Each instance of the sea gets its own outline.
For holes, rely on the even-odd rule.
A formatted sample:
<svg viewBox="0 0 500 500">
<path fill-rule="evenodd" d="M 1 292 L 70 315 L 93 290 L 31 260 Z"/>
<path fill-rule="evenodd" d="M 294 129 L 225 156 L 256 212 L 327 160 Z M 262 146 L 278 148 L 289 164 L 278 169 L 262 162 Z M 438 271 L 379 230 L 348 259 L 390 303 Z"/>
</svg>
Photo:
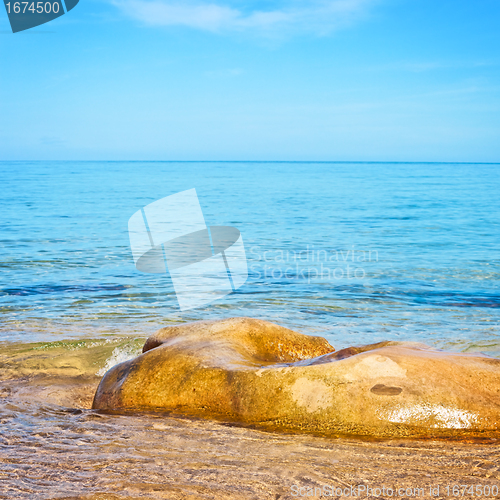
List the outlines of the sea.
<svg viewBox="0 0 500 500">
<path fill-rule="evenodd" d="M 0 499 L 3 485 L 6 498 L 278 498 L 286 495 L 261 485 L 281 478 L 291 488 L 295 475 L 282 476 L 283 459 L 267 463 L 268 479 L 238 475 L 245 458 L 239 443 L 248 442 L 258 460 L 261 443 L 277 442 L 270 455 L 287 446 L 329 447 L 324 441 L 304 442 L 305 437 L 263 436 L 257 431 L 168 416 L 103 414 L 91 410 L 92 396 L 99 379 L 112 366 L 139 354 L 146 338 L 162 327 L 200 320 L 245 316 L 267 320 L 306 334 L 323 336 L 337 349 L 389 340 L 419 342 L 442 350 L 500 357 L 500 164 L 381 162 L 132 162 L 0 161 L 0 458 Z M 133 214 L 156 201 L 194 188 L 207 226 L 233 226 L 241 232 L 249 277 L 235 291 L 197 308 L 182 311 L 169 272 L 153 274 L 137 270 L 131 249 L 128 223 Z M 143 469 L 150 466 L 155 481 Z"/>
</svg>

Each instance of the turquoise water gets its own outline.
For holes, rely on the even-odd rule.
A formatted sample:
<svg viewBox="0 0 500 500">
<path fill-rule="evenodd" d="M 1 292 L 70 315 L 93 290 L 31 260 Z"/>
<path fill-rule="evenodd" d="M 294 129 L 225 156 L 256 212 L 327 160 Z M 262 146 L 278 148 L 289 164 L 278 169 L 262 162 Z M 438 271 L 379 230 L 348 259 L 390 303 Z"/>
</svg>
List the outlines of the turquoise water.
<svg viewBox="0 0 500 500">
<path fill-rule="evenodd" d="M 482 351 L 500 357 L 500 164 L 469 164 L 246 162 L 0 162 L 0 230 L 0 341 L 33 342 L 114 335 L 148 335 L 164 325 L 188 321 L 244 315 L 267 319 L 302 332 L 326 336 L 336 348 L 388 339 L 417 341 L 456 351 Z M 128 239 L 128 220 L 132 214 L 152 201 L 195 187 L 208 225 L 231 225 L 240 229 L 248 256 L 249 279 L 237 292 L 199 309 L 180 312 L 169 276 L 140 273 L 134 266 Z"/>
</svg>

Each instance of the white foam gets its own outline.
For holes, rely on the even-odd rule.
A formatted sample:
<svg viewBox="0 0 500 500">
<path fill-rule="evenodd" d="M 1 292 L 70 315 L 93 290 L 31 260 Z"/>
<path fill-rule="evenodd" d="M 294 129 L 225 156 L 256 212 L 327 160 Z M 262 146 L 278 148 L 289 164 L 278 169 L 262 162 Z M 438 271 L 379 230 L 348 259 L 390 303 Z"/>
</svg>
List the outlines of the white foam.
<svg viewBox="0 0 500 500">
<path fill-rule="evenodd" d="M 111 355 L 106 361 L 105 366 L 100 369 L 96 372 L 96 375 L 102 376 L 110 369 L 114 366 L 125 361 L 127 361 L 136 357 L 141 353 L 141 348 L 136 346 L 131 345 L 122 346 L 116 347 L 113 351 Z"/>
</svg>

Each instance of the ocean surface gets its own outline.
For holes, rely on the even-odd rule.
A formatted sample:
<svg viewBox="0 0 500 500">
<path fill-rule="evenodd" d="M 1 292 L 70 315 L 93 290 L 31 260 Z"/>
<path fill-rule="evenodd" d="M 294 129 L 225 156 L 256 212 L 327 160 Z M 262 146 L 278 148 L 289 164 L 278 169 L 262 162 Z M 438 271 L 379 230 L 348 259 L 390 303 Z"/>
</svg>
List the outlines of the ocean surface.
<svg viewBox="0 0 500 500">
<path fill-rule="evenodd" d="M 456 351 L 481 351 L 500 356 L 500 164 L 337 163 L 151 162 L 1 162 L 0 167 L 0 287 L 1 341 L 29 343 L 126 335 L 147 336 L 162 326 L 194 320 L 242 315 L 268 319 L 305 333 L 324 335 L 336 347 L 388 340 L 413 340 Z M 240 230 L 247 253 L 249 277 L 245 285 L 232 294 L 199 309 L 180 312 L 169 275 L 139 273 L 134 266 L 128 235 L 128 221 L 132 214 L 152 201 L 195 187 L 208 225 L 233 225 Z"/>
<path fill-rule="evenodd" d="M 247 316 L 265 319 L 307 334 L 325 336 L 336 349 L 388 340 L 414 341 L 455 352 L 481 352 L 500 358 L 500 164 L 243 162 L 0 162 L 0 456 L 0 499 L 4 485 L 6 498 L 132 498 L 278 498 L 276 491 L 262 486 L 267 481 L 307 484 L 319 469 L 301 462 L 301 449 L 315 450 L 330 464 L 329 443 L 305 437 L 263 437 L 260 432 L 170 417 L 104 415 L 91 411 L 92 395 L 101 376 L 113 365 L 138 354 L 146 338 L 161 327 L 195 320 Z M 250 276 L 236 292 L 200 308 L 181 312 L 169 274 L 144 274 L 135 268 L 128 235 L 128 220 L 136 211 L 156 200 L 195 187 L 208 226 L 229 225 L 241 230 Z M 239 490 L 235 482 L 247 454 L 241 443 L 247 442 L 255 464 L 260 463 L 270 473 L 264 477 L 256 465 Z M 148 482 L 144 466 L 157 478 Z M 360 458 L 351 448 L 353 465 Z M 163 477 L 175 461 L 175 472 Z M 266 457 L 258 450 L 269 447 Z M 310 466 L 310 476 L 302 474 Z"/>
</svg>

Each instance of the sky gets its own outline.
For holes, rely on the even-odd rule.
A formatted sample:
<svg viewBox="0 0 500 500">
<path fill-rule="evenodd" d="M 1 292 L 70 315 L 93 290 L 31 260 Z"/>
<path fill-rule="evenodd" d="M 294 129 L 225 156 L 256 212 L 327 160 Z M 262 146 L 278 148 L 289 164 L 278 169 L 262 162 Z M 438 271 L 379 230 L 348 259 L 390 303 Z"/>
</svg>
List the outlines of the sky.
<svg viewBox="0 0 500 500">
<path fill-rule="evenodd" d="M 407 161 L 500 162 L 500 1 L 496 0 L 183 0 L 82 0 L 73 10 L 52 22 L 13 35 L 5 10 L 0 10 L 0 160 L 158 160 Z"/>
</svg>

